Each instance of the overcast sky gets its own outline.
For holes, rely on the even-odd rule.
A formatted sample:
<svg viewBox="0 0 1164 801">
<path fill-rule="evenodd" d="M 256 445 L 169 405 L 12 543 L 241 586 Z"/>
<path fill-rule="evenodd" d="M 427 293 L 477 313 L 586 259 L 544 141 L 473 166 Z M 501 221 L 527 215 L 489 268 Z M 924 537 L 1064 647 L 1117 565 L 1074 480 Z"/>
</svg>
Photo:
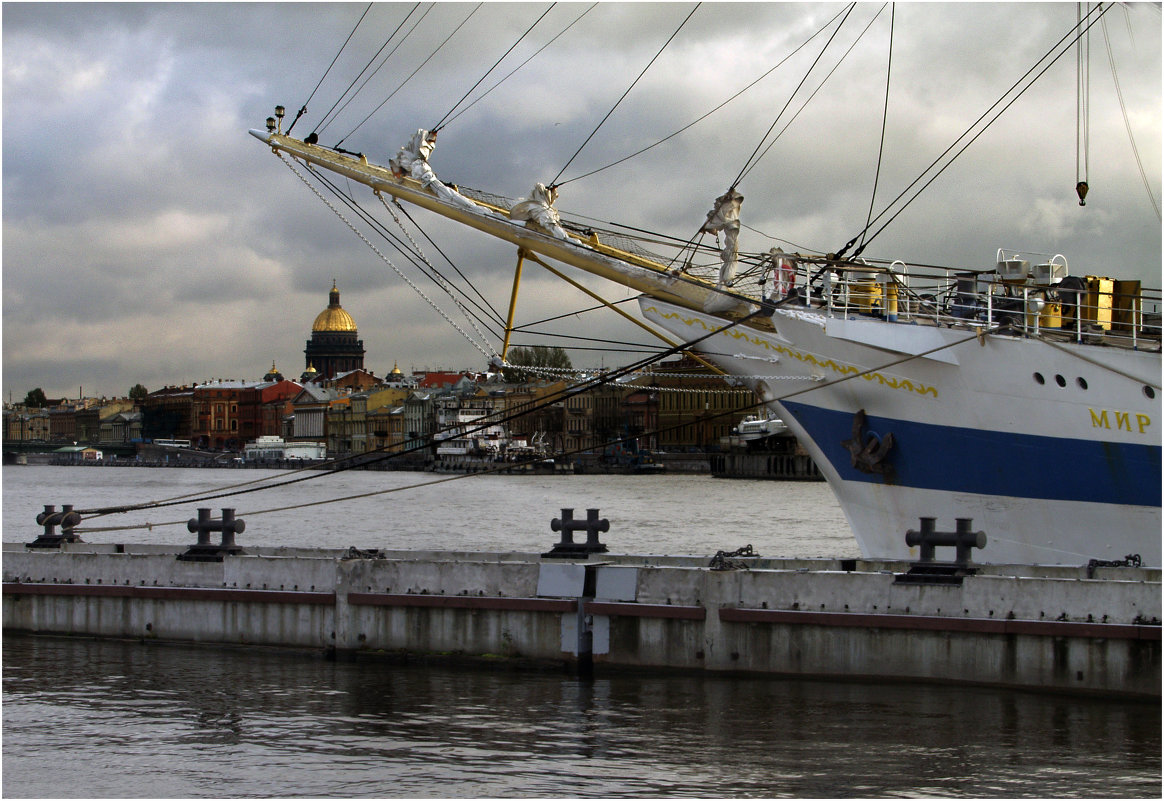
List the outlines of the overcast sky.
<svg viewBox="0 0 1164 801">
<path fill-rule="evenodd" d="M 48 396 L 123 395 L 139 381 L 149 389 L 216 378 L 259 379 L 273 361 L 290 377 L 301 372 L 311 325 L 335 279 L 367 349 L 366 366 L 381 376 L 393 368 L 483 368 L 485 359 L 342 224 L 270 151 L 248 135 L 281 103 L 292 113 L 306 102 L 366 7 L 362 4 L 3 4 L 3 379 L 6 402 L 41 386 Z M 599 4 L 534 60 L 443 128 L 431 165 L 446 180 L 516 198 L 565 169 L 563 182 L 616 161 L 688 124 L 776 65 L 846 6 L 833 3 L 703 3 L 572 163 L 572 156 L 686 17 L 695 4 Z M 1058 63 L 877 239 L 865 255 L 974 268 L 990 267 L 999 247 L 1067 256 L 1073 274 L 1101 274 L 1161 284 L 1161 227 L 1137 165 L 1116 93 L 1101 27 L 1092 28 L 1088 206 L 1076 202 L 1076 65 L 1073 53 Z M 890 8 L 871 2 L 857 6 L 812 76 L 823 75 L 870 22 L 869 30 L 817 95 L 741 183 L 745 250 L 765 250 L 780 240 L 817 251 L 836 251 L 864 225 L 877 166 L 890 34 Z M 1064 34 L 1075 21 L 1076 4 L 897 4 L 888 114 L 876 209 L 901 191 Z M 622 165 L 561 186 L 560 209 L 687 238 L 747 162 L 825 44 L 822 36 L 730 105 L 681 135 Z M 320 139 L 385 162 L 417 127 L 435 126 L 550 4 L 472 4 L 439 3 L 352 101 L 321 129 Z M 1106 28 L 1134 141 L 1152 194 L 1161 194 L 1161 21 L 1159 5 L 1131 3 L 1109 12 Z M 516 258 L 513 249 L 415 211 L 433 261 L 438 246 L 504 311 Z M 374 4 L 313 98 L 293 134 L 312 132 L 414 4 Z M 580 295 L 528 267 L 518 316 L 529 321 L 592 305 Z M 589 4 L 557 4 L 483 83 L 474 98 L 579 16 Z M 641 338 L 608 313 L 590 313 L 558 326 L 591 337 Z M 574 364 L 626 364 L 628 354 L 574 351 Z M 409 80 L 405 80 L 467 16 L 469 21 Z M 393 263 L 416 276 L 404 258 L 381 246 Z M 792 109 L 820 82 L 811 76 Z M 627 292 L 594 282 L 615 300 Z"/>
</svg>

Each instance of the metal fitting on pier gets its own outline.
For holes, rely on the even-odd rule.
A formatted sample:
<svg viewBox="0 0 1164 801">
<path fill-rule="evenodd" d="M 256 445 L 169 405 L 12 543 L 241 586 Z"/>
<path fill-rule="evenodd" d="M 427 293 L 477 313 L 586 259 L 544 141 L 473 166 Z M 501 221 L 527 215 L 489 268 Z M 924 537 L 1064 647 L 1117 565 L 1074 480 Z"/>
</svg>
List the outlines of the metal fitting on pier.
<svg viewBox="0 0 1164 801">
<path fill-rule="evenodd" d="M 198 517 L 188 521 L 187 527 L 190 532 L 198 534 L 198 541 L 184 553 L 177 556 L 178 561 L 215 561 L 222 562 L 225 555 L 236 555 L 244 553 L 243 549 L 235 543 L 235 534 L 245 531 L 245 520 L 235 519 L 235 508 L 223 508 L 221 520 L 211 520 L 211 508 L 198 508 Z M 221 544 L 211 544 L 210 539 L 211 532 L 222 532 Z"/>
<path fill-rule="evenodd" d="M 919 560 L 913 563 L 906 574 L 898 575 L 894 581 L 901 583 L 922 583 L 961 584 L 963 576 L 975 574 L 976 569 L 970 566 L 972 548 L 985 548 L 988 539 L 983 531 L 971 531 L 972 518 L 956 518 L 956 529 L 953 533 L 936 531 L 936 517 L 920 517 L 920 530 L 908 530 L 905 537 L 907 546 L 920 548 Z M 939 546 L 955 548 L 955 559 L 950 563 L 935 560 L 935 549 Z"/>
<path fill-rule="evenodd" d="M 561 532 L 560 540 L 549 553 L 542 554 L 542 558 L 588 558 L 590 553 L 607 553 L 607 547 L 598 540 L 599 533 L 609 531 L 609 521 L 598 517 L 599 509 L 587 509 L 587 518 L 585 522 L 573 520 L 573 508 L 563 508 L 561 512 L 562 516 L 551 521 L 551 530 Z M 574 531 L 586 531 L 587 539 L 585 543 L 574 543 L 573 536 Z"/>
<path fill-rule="evenodd" d="M 1142 564 L 1141 554 L 1129 554 L 1120 560 L 1110 560 L 1090 559 L 1086 567 L 1087 571 L 1086 576 L 1090 579 L 1094 578 L 1096 569 L 1100 567 L 1128 567 L 1139 568 Z"/>
<path fill-rule="evenodd" d="M 972 523 L 972 518 L 956 518 L 956 530 L 952 532 L 938 532 L 935 528 L 936 518 L 922 517 L 920 521 L 921 531 L 909 530 L 906 534 L 906 544 L 911 547 L 920 547 L 920 562 L 935 562 L 935 546 L 952 546 L 956 548 L 955 564 L 966 565 L 970 562 L 971 548 L 984 548 L 986 544 L 986 536 L 984 532 L 972 532 L 970 528 Z"/>
<path fill-rule="evenodd" d="M 43 512 L 37 515 L 36 522 L 44 527 L 43 533 L 34 541 L 25 545 L 30 548 L 59 548 L 62 543 L 84 542 L 79 535 L 74 533 L 74 529 L 82 520 L 81 515 L 73 511 L 73 504 L 63 505 L 62 512 L 55 511 L 55 505 L 45 505 Z M 57 525 L 63 529 L 59 535 L 56 530 Z"/>
</svg>

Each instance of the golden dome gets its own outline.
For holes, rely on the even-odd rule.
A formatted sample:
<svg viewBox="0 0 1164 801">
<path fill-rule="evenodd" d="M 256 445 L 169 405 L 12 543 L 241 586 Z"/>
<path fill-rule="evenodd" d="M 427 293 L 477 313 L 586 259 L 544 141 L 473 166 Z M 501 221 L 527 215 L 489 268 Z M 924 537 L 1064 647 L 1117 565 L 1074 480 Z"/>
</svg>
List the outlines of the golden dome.
<svg viewBox="0 0 1164 801">
<path fill-rule="evenodd" d="M 329 295 L 329 305 L 316 317 L 312 327 L 312 332 L 357 332 L 357 328 L 352 316 L 340 306 L 338 290 L 333 280 L 333 287 Z"/>
</svg>

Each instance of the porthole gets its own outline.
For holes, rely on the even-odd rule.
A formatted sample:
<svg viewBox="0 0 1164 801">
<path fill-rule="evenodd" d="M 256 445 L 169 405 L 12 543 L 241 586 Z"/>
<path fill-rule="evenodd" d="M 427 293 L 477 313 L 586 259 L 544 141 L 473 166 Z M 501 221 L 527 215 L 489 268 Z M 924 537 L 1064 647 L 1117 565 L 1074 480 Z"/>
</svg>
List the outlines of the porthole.
<svg viewBox="0 0 1164 801">
<path fill-rule="evenodd" d="M 1039 372 L 1035 372 L 1033 376 L 1035 381 L 1040 385 L 1045 385 L 1045 379 L 1043 375 Z"/>
<path fill-rule="evenodd" d="M 1061 387 L 1066 387 L 1066 379 L 1061 375 L 1056 374 L 1055 379 L 1056 383 Z"/>
<path fill-rule="evenodd" d="M 1077 377 L 1076 382 L 1080 389 L 1086 390 L 1088 387 L 1087 381 L 1082 377 Z"/>
<path fill-rule="evenodd" d="M 1154 388 L 1150 386 L 1145 385 L 1143 389 L 1145 396 L 1150 399 L 1154 399 L 1156 394 Z"/>
</svg>

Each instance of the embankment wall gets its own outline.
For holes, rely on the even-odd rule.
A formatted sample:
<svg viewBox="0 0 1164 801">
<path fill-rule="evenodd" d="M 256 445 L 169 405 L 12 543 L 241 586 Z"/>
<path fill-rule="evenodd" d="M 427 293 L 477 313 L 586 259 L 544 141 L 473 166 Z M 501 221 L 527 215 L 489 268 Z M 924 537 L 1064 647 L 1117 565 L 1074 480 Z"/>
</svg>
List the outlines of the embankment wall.
<svg viewBox="0 0 1164 801">
<path fill-rule="evenodd" d="M 424 552 L 361 553 L 304 549 L 271 549 L 209 561 L 179 561 L 183 549 L 160 546 L 73 546 L 56 550 L 34 550 L 6 544 L 3 559 L 3 628 L 55 634 L 318 649 L 339 654 L 436 654 L 529 660 L 599 670 L 617 667 L 824 677 L 953 682 L 1155 698 L 1160 697 L 1160 570 L 1102 568 L 1092 578 L 1071 569 L 1009 573 L 998 568 L 944 586 L 897 581 L 906 566 L 818 560 L 745 560 L 741 569 L 713 570 L 699 558 L 613 555 L 583 560 L 544 559 L 535 554 Z"/>
</svg>

